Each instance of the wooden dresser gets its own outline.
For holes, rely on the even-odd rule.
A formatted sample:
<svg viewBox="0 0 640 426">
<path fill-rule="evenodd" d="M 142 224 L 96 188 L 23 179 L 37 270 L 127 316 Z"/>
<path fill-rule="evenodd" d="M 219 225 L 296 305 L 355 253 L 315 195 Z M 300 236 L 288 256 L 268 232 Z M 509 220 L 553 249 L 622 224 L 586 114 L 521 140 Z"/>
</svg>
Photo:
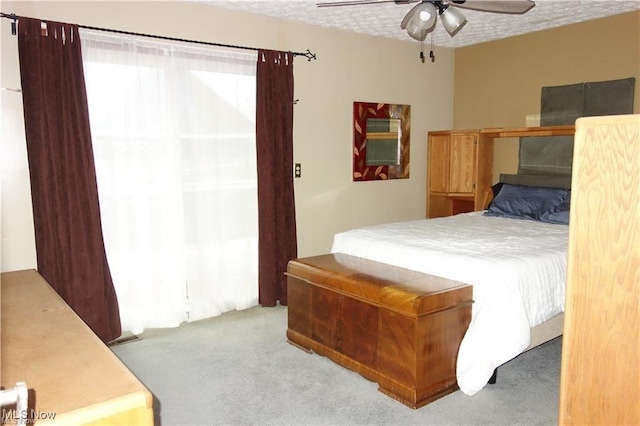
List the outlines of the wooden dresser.
<svg viewBox="0 0 640 426">
<path fill-rule="evenodd" d="M 41 276 L 36 270 L 1 273 L 1 384 L 3 388 L 12 388 L 19 382 L 25 382 L 29 392 L 29 419 L 37 424 L 61 424 L 140 425 L 153 424 L 152 395 L 130 371 L 88 327 Z M 14 422 L 16 413 L 9 407 L 1 407 L 7 423 Z"/>
<path fill-rule="evenodd" d="M 458 349 L 471 319 L 472 287 L 467 284 L 342 254 L 330 254 L 289 261 L 288 269 L 288 325 L 287 336 L 290 342 L 302 348 L 328 357 L 338 364 L 360 373 L 364 377 L 378 383 L 380 391 L 413 408 L 417 408 L 458 389 L 456 377 L 456 365 Z"/>
<path fill-rule="evenodd" d="M 581 118 L 577 120 L 574 150 L 569 236 L 566 299 L 559 408 L 559 423 L 578 425 L 640 425 L 640 115 Z"/>
</svg>

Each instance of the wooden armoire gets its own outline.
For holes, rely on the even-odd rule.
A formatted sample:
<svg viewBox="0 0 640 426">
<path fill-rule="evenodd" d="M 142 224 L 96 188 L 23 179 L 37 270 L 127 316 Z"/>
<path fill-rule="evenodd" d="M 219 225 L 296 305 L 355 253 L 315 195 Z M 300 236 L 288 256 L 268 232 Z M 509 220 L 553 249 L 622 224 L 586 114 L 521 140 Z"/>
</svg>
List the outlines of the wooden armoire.
<svg viewBox="0 0 640 426">
<path fill-rule="evenodd" d="M 427 186 L 427 217 L 432 218 L 449 216 L 461 213 L 481 210 L 485 208 L 484 199 L 491 186 L 493 155 L 493 139 L 481 138 L 480 130 L 452 130 L 448 131 L 433 131 L 428 133 Z"/>
<path fill-rule="evenodd" d="M 567 281 L 559 409 L 559 424 L 630 425 L 640 424 L 640 114 L 580 118 L 576 121 L 569 234 Z"/>
</svg>

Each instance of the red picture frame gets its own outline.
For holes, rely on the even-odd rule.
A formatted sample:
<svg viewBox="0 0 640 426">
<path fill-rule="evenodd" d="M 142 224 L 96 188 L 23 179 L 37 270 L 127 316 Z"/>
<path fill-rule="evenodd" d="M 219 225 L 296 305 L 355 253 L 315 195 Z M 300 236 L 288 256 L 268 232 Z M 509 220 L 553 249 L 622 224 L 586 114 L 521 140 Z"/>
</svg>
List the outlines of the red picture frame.
<svg viewBox="0 0 640 426">
<path fill-rule="evenodd" d="M 399 179 L 409 178 L 410 164 L 410 105 L 361 102 L 353 102 L 353 121 L 354 125 L 353 140 L 353 181 L 361 181 Z M 367 131 L 367 124 L 371 118 L 378 123 L 382 119 L 388 119 L 394 122 L 392 127 L 397 130 L 397 156 L 385 163 L 380 160 L 373 163 L 368 161 L 367 148 L 370 140 L 374 140 Z M 387 137 L 387 141 L 392 140 Z"/>
</svg>

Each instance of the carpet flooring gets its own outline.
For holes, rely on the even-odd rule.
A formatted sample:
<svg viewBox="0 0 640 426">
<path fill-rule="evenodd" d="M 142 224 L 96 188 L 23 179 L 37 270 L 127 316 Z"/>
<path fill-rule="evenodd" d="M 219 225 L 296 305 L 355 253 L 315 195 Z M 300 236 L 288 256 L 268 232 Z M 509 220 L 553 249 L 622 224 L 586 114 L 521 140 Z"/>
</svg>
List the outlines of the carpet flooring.
<svg viewBox="0 0 640 426">
<path fill-rule="evenodd" d="M 321 356 L 305 352 L 286 342 L 287 308 L 279 306 L 274 308 L 255 307 L 244 311 L 226 313 L 217 317 L 183 325 L 177 328 L 145 331 L 138 340 L 110 347 L 113 351 L 153 393 L 156 424 L 167 425 L 548 425 L 557 424 L 561 349 L 562 339 L 557 338 L 519 356 L 499 368 L 497 383 L 486 387 L 476 395 L 469 396 L 457 391 L 419 409 L 413 410 L 377 391 L 377 385 Z"/>
</svg>

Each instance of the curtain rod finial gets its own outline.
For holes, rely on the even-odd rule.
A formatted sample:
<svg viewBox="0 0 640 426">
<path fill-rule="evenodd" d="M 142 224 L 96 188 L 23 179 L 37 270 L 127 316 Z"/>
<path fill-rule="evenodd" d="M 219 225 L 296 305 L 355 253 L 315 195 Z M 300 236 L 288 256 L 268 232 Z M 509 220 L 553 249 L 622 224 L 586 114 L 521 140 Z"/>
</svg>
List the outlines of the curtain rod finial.
<svg viewBox="0 0 640 426">
<path fill-rule="evenodd" d="M 11 31 L 12 35 L 16 35 L 17 34 L 16 25 L 17 21 L 17 17 L 14 12 L 11 14 L 10 15 L 10 19 L 12 19 L 11 26 Z"/>
<path fill-rule="evenodd" d="M 301 54 L 301 55 L 306 57 L 308 61 L 314 60 L 318 59 L 316 57 L 316 54 L 313 53 L 312 54 L 308 48 L 305 53 Z"/>
</svg>

